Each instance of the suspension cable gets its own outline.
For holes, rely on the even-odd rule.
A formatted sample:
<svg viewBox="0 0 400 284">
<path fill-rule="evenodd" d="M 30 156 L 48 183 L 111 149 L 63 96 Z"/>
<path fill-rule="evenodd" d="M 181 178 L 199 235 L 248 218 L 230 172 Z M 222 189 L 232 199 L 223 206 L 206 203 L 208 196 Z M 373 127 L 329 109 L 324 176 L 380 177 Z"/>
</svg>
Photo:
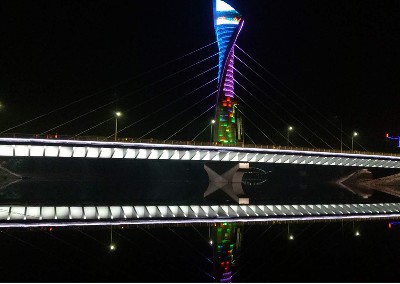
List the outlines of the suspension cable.
<svg viewBox="0 0 400 284">
<path fill-rule="evenodd" d="M 141 139 L 145 136 L 156 130 L 167 123 L 179 116 L 183 113 L 186 112 L 194 107 L 203 101 L 211 96 L 217 92 L 218 91 L 214 91 L 214 92 L 210 94 L 201 100 L 192 105 L 188 108 L 187 108 L 173 116 L 172 117 L 156 127 L 149 131 L 145 134 L 138 138 Z"/>
<path fill-rule="evenodd" d="M 179 87 L 184 85 L 189 82 L 207 73 L 216 68 L 218 67 L 216 66 L 213 67 L 177 85 L 146 100 L 124 111 L 127 113 L 132 110 L 137 108 L 173 90 Z M 159 109 L 154 112 L 131 124 L 124 128 L 123 128 L 116 133 L 118 133 L 135 124 L 143 120 L 153 114 L 165 108 L 166 107 L 161 107 L 163 108 Z M 207 85 L 213 81 L 217 80 L 215 78 L 204 85 L 197 89 L 196 89 L 185 95 L 168 104 L 169 105 L 170 105 L 175 102 L 180 100 L 190 94 Z M 101 123 L 94 126 L 82 132 L 84 133 L 92 129 L 97 126 L 110 120 L 109 118 Z M 107 138 L 109 138 L 113 135 L 111 135 Z"/>
<path fill-rule="evenodd" d="M 250 70 L 260 78 L 274 90 L 280 95 L 288 101 L 304 114 L 308 117 L 315 123 L 320 127 L 327 132 L 334 138 L 338 141 L 340 141 L 340 139 L 334 135 L 331 131 L 319 123 L 318 121 L 308 114 L 308 112 L 304 111 L 304 109 L 299 107 L 295 102 L 286 96 L 279 90 L 276 88 L 263 77 L 260 75 L 253 69 L 249 66 L 243 61 L 238 57 L 235 54 L 235 58 L 237 59 Z"/>
<path fill-rule="evenodd" d="M 193 93 L 197 92 L 197 91 L 213 82 L 217 80 L 217 78 L 215 78 L 206 83 L 201 86 L 182 96 L 161 107 L 149 114 L 134 122 L 118 131 L 117 133 L 119 133 L 136 124 L 148 118 L 162 110 L 165 109 Z M 206 97 L 207 98 L 211 95 L 217 92 L 216 90 L 215 92 Z M 112 133 L 108 138 L 112 137 L 113 135 Z M 192 105 L 189 109 L 193 107 L 195 105 Z M 130 110 L 133 109 L 132 107 Z M 205 99 L 204 97 L 203 101 Z M 197 104 L 196 102 L 195 106 Z M 203 100 L 199 101 L 200 102 Z M 184 110 L 185 111 L 188 109 Z"/>
<path fill-rule="evenodd" d="M 255 84 L 239 71 L 234 67 L 235 71 L 236 71 L 243 77 L 252 84 L 255 88 L 266 96 L 268 97 L 278 106 L 290 116 L 294 119 L 305 128 L 313 134 L 330 148 L 333 149 L 330 145 L 319 136 L 313 131 L 298 119 L 295 117 L 278 103 L 271 97 L 267 94 Z"/>
<path fill-rule="evenodd" d="M 209 124 L 195 136 L 191 141 L 193 141 L 201 134 L 210 126 L 211 126 L 211 123 Z"/>
<path fill-rule="evenodd" d="M 112 101 L 108 103 L 96 108 L 89 111 L 74 118 L 61 124 L 56 126 L 41 133 L 39 134 L 42 135 L 43 135 L 47 133 L 60 127 L 70 123 L 78 119 L 88 115 L 111 104 L 114 102 Z"/>
<path fill-rule="evenodd" d="M 281 80 L 275 75 L 266 68 L 260 63 L 247 53 L 241 48 L 237 45 L 234 45 L 242 52 L 254 62 L 266 72 L 269 74 L 283 86 L 298 98 L 308 105 L 308 106 L 312 108 L 313 112 L 317 113 L 318 114 L 324 119 L 330 123 L 333 127 L 338 130 L 339 128 L 338 126 L 329 119 L 317 109 L 302 97 L 300 96 L 293 90 L 289 87 Z M 351 148 L 346 144 L 342 142 L 344 146 L 345 146 L 349 149 Z M 336 140 L 340 139 L 335 136 L 336 135 L 330 134 L 334 136 Z M 366 150 L 362 145 L 358 144 L 360 146 L 365 150 Z"/>
<path fill-rule="evenodd" d="M 205 114 L 213 108 L 214 108 L 216 104 L 214 104 L 205 111 L 195 118 L 193 119 L 182 127 L 177 131 L 173 134 L 164 140 L 164 141 L 168 140 L 174 136 L 185 128 L 199 118 Z"/>
<path fill-rule="evenodd" d="M 185 71 L 217 55 L 219 53 L 216 53 L 187 67 L 169 75 L 149 85 L 147 85 L 136 91 L 126 95 L 123 96 L 119 99 L 122 99 L 132 95 L 147 88 L 155 85 L 167 79 Z M 85 113 L 68 121 L 54 127 L 40 134 L 44 134 L 49 131 L 53 130 L 70 123 L 78 119 L 86 116 L 93 112 L 103 108 L 117 101 L 117 99 L 115 99 L 95 109 Z M 141 103 L 139 106 L 150 101 L 155 99 L 157 97 L 168 92 L 172 89 L 174 89 L 180 86 L 185 84 L 193 79 L 199 77 L 197 76 L 194 77 L 168 90 Z M 210 69 L 206 71 L 206 72 L 210 70 Z M 199 74 L 202 75 L 203 73 Z"/>
<path fill-rule="evenodd" d="M 266 123 L 278 133 L 281 137 L 285 138 L 280 131 L 277 130 L 272 124 L 265 120 L 265 118 L 261 115 L 253 108 L 246 102 L 237 94 L 235 94 L 241 101 L 255 113 Z M 234 79 L 235 82 L 247 92 L 251 95 L 253 96 L 253 94 L 245 88 L 239 83 Z"/>
<path fill-rule="evenodd" d="M 277 114 L 268 107 L 259 99 L 254 95 L 246 88 L 235 79 L 234 78 L 235 83 L 236 83 L 254 98 L 264 107 L 266 108 L 280 120 L 286 124 L 289 124 Z M 261 117 L 261 119 L 273 128 L 282 138 L 286 139 L 286 137 L 279 131 L 268 122 L 267 122 L 263 116 L 262 116 L 257 112 L 253 110 L 257 115 Z M 301 138 L 313 147 L 316 148 L 314 145 L 303 136 L 299 133 L 297 133 Z M 243 99 L 241 99 L 244 103 L 248 105 L 248 104 L 243 101 Z"/>
<path fill-rule="evenodd" d="M 243 113 L 240 109 L 236 108 L 242 115 L 256 127 L 273 145 L 276 145 L 276 143 L 265 134 L 256 124 Z"/>
<path fill-rule="evenodd" d="M 244 135 L 248 137 L 255 146 L 256 144 L 250 136 L 245 132 L 244 131 Z"/>
<path fill-rule="evenodd" d="M 74 138 L 79 136 L 99 126 L 115 118 L 113 117 L 115 116 L 111 117 L 91 127 L 79 133 L 72 137 L 74 137 Z"/>
<path fill-rule="evenodd" d="M 169 61 L 162 64 L 140 74 L 128 78 L 115 84 L 103 89 L 96 92 L 74 101 L 67 104 L 51 111 L 40 115 L 29 120 L 7 129 L 0 132 L 0 134 L 4 133 L 19 127 L 25 125 L 54 113 L 64 109 L 95 96 L 103 93 L 109 90 L 120 86 L 139 77 L 152 72 L 184 58 L 190 55 L 198 52 L 216 43 L 217 41 L 208 44 L 202 47 L 188 53 L 182 56 Z"/>
</svg>

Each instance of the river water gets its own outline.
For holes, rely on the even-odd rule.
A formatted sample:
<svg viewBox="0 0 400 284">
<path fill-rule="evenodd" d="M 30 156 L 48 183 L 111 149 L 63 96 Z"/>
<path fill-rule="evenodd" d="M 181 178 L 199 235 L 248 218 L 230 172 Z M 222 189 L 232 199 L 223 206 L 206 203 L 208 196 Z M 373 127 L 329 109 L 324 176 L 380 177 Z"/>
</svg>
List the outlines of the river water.
<svg viewBox="0 0 400 284">
<path fill-rule="evenodd" d="M 176 205 L 235 204 L 222 190 L 217 190 L 212 194 L 205 197 L 204 194 L 209 186 L 209 180 L 203 162 L 160 161 L 141 160 L 81 159 L 58 159 L 27 158 L 23 159 L 3 159 L 0 163 L 2 168 L 24 178 L 16 182 L 3 170 L 3 180 L 0 186 L 0 204 L 17 204 L 82 205 L 86 204 L 123 205 Z M 250 204 L 313 204 L 399 202 L 397 197 L 380 192 L 351 187 L 339 186 L 335 181 L 360 169 L 349 167 L 298 165 L 260 164 L 250 164 L 250 169 L 245 172 L 241 186 L 243 190 L 242 197 L 249 198 Z M 221 175 L 236 163 L 217 162 L 206 164 Z M 373 178 L 396 174 L 397 170 L 385 169 L 371 169 Z"/>
<path fill-rule="evenodd" d="M 109 227 L 79 228 L 50 228 L 1 230 L 0 235 L 0 248 L 2 252 L 0 271 L 4 281 L 83 282 L 214 282 L 217 274 L 215 264 L 218 260 L 214 247 L 209 244 L 217 227 L 187 225 L 182 227 L 113 227 L 113 241 L 118 249 L 111 252 L 109 248 L 111 231 Z M 0 204 L 83 205 L 169 205 L 236 204 L 233 200 L 220 189 L 205 197 L 210 182 L 203 163 L 199 162 L 80 159 L 7 159 L 1 161 Z M 241 226 L 241 249 L 235 252 L 236 265 L 231 269 L 233 282 L 380 282 L 397 281 L 397 264 L 400 259 L 400 229 L 395 226 L 388 228 L 388 221 L 349 222 L 249 225 Z M 358 170 L 357 168 L 328 166 L 264 164 L 250 164 L 250 168 L 243 176 L 241 197 L 249 198 L 250 204 L 314 204 L 400 202 L 398 197 L 364 188 L 339 185 L 336 181 Z M 217 163 L 206 163 L 214 171 L 222 175 L 236 163 Z M 396 174 L 397 170 L 383 169 L 371 169 L 370 177 L 375 178 Z"/>
</svg>

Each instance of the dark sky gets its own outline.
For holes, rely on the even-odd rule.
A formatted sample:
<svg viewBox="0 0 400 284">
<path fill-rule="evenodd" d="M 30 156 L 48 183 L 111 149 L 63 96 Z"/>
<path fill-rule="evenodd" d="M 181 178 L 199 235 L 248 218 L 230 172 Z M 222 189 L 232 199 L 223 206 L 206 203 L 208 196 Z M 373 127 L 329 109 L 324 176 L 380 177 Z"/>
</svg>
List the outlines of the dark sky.
<svg viewBox="0 0 400 284">
<path fill-rule="evenodd" d="M 92 97 L 7 132 L 41 133 L 89 112 L 91 113 L 49 132 L 70 135 L 75 135 L 111 117 L 115 108 L 125 113 L 120 120 L 120 128 L 125 127 L 197 88 L 216 77 L 216 69 L 181 86 L 175 87 L 218 63 L 216 57 L 176 75 L 171 75 L 217 52 L 215 45 L 154 70 L 154 68 L 215 41 L 211 0 L 136 1 L 130 0 L 62 1 L 57 0 L 29 1 L 1 1 L 0 2 L 0 101 L 4 106 L 1 112 L 0 129 L 4 130 L 88 96 Z M 243 111 L 275 144 L 283 144 L 287 125 L 293 125 L 297 131 L 291 137 L 296 146 L 340 147 L 338 142 L 340 119 L 334 120 L 335 116 L 342 118 L 345 144 L 350 145 L 350 133 L 355 130 L 361 134 L 357 141 L 369 150 L 387 150 L 396 151 L 395 142 L 386 143 L 383 136 L 387 131 L 400 136 L 399 121 L 400 68 L 399 43 L 400 27 L 400 2 L 396 0 L 278 0 L 237 0 L 229 2 L 244 16 L 245 24 L 237 44 L 284 83 L 285 87 L 238 50 L 236 54 L 259 74 L 263 80 L 237 61 L 235 66 L 258 87 L 237 74 L 236 79 L 261 101 L 264 106 L 237 85 L 236 92 L 249 106 L 243 105 Z M 123 131 L 120 136 L 139 137 L 212 92 L 217 84 L 210 85 Z M 210 107 L 213 100 L 208 99 L 146 136 L 165 139 Z M 213 114 L 209 112 L 172 138 L 190 140 L 206 126 Z M 247 133 L 257 143 L 272 143 L 249 121 L 245 122 Z M 106 136 L 112 134 L 114 128 L 112 119 L 84 134 Z M 197 138 L 206 141 L 210 132 L 206 131 Z"/>
</svg>

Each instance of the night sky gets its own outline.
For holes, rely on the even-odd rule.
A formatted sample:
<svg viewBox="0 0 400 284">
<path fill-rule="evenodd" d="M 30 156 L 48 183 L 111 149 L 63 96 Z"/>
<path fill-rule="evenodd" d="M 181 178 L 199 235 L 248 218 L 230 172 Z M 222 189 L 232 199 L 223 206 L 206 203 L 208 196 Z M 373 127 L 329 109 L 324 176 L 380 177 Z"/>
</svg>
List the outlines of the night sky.
<svg viewBox="0 0 400 284">
<path fill-rule="evenodd" d="M 216 65 L 217 56 L 175 75 L 174 73 L 218 52 L 216 44 L 168 64 L 167 63 L 215 41 L 211 0 L 137 1 L 111 0 L 81 1 L 2 1 L 0 3 L 0 100 L 2 104 L 0 130 L 10 133 L 55 133 L 74 136 L 101 122 L 107 121 L 82 135 L 110 136 L 114 129 L 113 113 L 116 109 L 125 113 L 120 120 L 120 129 L 136 122 L 118 135 L 125 137 L 137 137 L 165 139 L 208 109 L 215 100 L 211 97 L 147 135 L 149 131 L 208 95 L 217 88 L 215 81 L 205 87 L 139 122 L 144 116 L 216 78 L 216 68 L 180 86 L 176 86 Z M 385 132 L 400 136 L 398 107 L 400 90 L 399 71 L 400 2 L 396 0 L 334 0 L 292 0 L 276 1 L 236 0 L 230 2 L 244 17 L 246 23 L 236 43 L 271 73 L 266 72 L 237 49 L 236 54 L 259 74 L 263 80 L 237 60 L 236 66 L 256 87 L 236 73 L 235 78 L 261 101 L 263 105 L 237 85 L 236 92 L 248 105 L 243 105 L 243 111 L 270 139 L 265 138 L 250 121 L 245 121 L 245 131 L 255 143 L 285 145 L 286 127 L 293 124 L 296 132 L 291 137 L 293 145 L 339 148 L 340 119 L 343 126 L 345 144 L 349 147 L 352 130 L 361 133 L 357 140 L 366 150 L 398 151 L 395 142 L 387 142 L 384 138 Z M 170 139 L 190 140 L 208 125 L 213 113 L 209 111 Z M 55 112 L 16 128 L 12 127 L 54 110 Z M 209 140 L 209 131 L 205 131 L 196 139 L 205 141 Z M 68 107 L 55 111 L 75 101 L 86 98 Z"/>
<path fill-rule="evenodd" d="M 195 53 L 190 53 L 215 41 L 211 0 L 96 0 L 72 1 L 50 0 L 0 0 L 0 136 L 8 133 L 78 135 L 112 136 L 114 129 L 114 111 L 119 110 L 124 114 L 119 120 L 120 137 L 192 140 L 198 134 L 197 141 L 208 141 L 212 112 L 204 113 L 216 99 L 207 96 L 216 89 L 217 69 L 205 72 L 217 65 L 216 43 Z M 355 148 L 376 151 L 399 152 L 394 141 L 384 141 L 385 132 L 400 136 L 399 120 L 400 90 L 400 0 L 233 0 L 228 2 L 242 13 L 245 23 L 237 44 L 265 68 L 260 67 L 238 49 L 235 54 L 252 68 L 262 79 L 237 60 L 236 66 L 254 85 L 238 74 L 234 78 L 250 92 L 236 85 L 236 92 L 243 100 L 240 104 L 245 115 L 246 142 L 286 145 L 285 137 L 288 124 L 296 128 L 290 139 L 295 146 L 340 148 L 339 135 L 341 120 L 344 132 L 343 141 L 349 147 L 352 131 L 360 132 Z M 209 259 L 212 255 L 208 242 L 208 227 L 188 227 L 182 228 L 115 228 L 115 240 L 119 247 L 113 254 L 108 251 L 110 229 L 103 227 L 87 229 L 0 230 L 0 247 L 3 258 L 0 269 L 4 281 L 57 281 L 200 282 L 213 281 L 206 273 L 213 271 Z M 290 228 L 296 235 L 296 241 L 288 244 L 286 224 L 268 226 L 247 226 L 243 239 L 243 252 L 235 281 L 241 282 L 362 281 L 398 281 L 399 228 L 388 230 L 386 221 L 360 225 L 362 236 L 354 239 L 354 223 L 295 224 Z M 210 59 L 188 68 L 192 65 L 212 55 Z M 176 132 L 193 119 L 193 124 Z"/>
</svg>

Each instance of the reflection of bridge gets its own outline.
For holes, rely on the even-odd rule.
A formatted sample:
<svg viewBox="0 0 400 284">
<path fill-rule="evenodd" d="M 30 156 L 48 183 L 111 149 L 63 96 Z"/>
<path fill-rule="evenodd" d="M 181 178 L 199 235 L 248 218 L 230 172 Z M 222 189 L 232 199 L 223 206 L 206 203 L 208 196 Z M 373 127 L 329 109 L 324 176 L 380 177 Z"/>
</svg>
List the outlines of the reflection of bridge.
<svg viewBox="0 0 400 284">
<path fill-rule="evenodd" d="M 237 162 L 270 163 L 343 166 L 371 168 L 400 168 L 400 156 L 391 154 L 363 152 L 343 152 L 330 150 L 268 146 L 260 146 L 256 148 L 229 146 L 220 146 L 204 143 L 197 145 L 191 141 L 184 144 L 136 143 L 90 141 L 64 140 L 0 138 L 0 156 L 7 157 L 45 157 L 68 158 L 103 158 L 126 159 L 171 160 L 194 161 L 228 161 Z"/>
<path fill-rule="evenodd" d="M 281 205 L 179 205 L 169 206 L 165 205 L 153 206 L 75 206 L 36 206 L 0 205 L 0 227 L 25 227 L 58 226 L 121 225 L 137 225 L 150 224 L 157 225 L 168 224 L 213 223 L 229 222 L 246 223 L 257 222 L 261 223 L 280 222 L 317 221 L 391 219 L 400 218 L 400 203 L 380 203 L 376 204 L 347 204 Z"/>
</svg>

